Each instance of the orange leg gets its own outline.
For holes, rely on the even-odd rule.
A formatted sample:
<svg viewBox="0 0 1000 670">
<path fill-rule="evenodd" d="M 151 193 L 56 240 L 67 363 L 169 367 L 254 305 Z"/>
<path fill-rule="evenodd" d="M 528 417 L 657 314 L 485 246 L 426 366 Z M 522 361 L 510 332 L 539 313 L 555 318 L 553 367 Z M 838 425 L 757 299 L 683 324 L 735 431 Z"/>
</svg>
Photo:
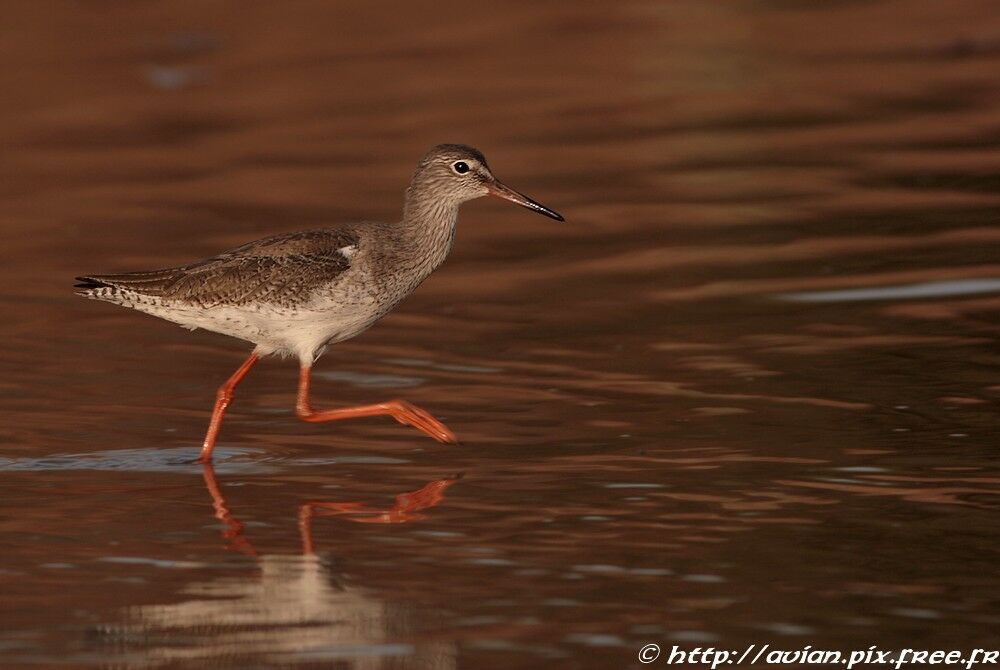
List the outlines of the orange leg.
<svg viewBox="0 0 1000 670">
<path fill-rule="evenodd" d="M 301 367 L 296 408 L 297 415 L 301 420 L 309 422 L 324 422 L 372 416 L 390 416 L 403 425 L 412 426 L 441 443 L 457 444 L 458 440 L 450 430 L 427 412 L 403 400 L 396 399 L 381 403 L 316 412 L 312 408 L 309 399 L 311 368 L 307 366 Z"/>
<path fill-rule="evenodd" d="M 239 383 L 249 372 L 259 359 L 259 355 L 255 351 L 217 391 L 216 400 L 210 423 L 199 458 L 194 462 L 206 464 L 212 462 L 212 453 L 221 425 L 225 411 L 232 399 L 234 390 Z"/>
</svg>

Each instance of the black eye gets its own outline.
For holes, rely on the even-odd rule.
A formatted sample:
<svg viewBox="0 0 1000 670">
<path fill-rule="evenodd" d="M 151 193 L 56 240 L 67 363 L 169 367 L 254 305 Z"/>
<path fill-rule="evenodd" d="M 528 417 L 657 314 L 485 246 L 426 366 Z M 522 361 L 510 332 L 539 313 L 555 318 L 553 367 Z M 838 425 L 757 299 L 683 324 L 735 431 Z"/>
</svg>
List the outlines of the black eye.
<svg viewBox="0 0 1000 670">
<path fill-rule="evenodd" d="M 454 162 L 453 167 L 454 171 L 459 174 L 463 174 L 468 173 L 470 169 L 467 163 L 463 161 L 459 161 L 455 163 Z"/>
</svg>

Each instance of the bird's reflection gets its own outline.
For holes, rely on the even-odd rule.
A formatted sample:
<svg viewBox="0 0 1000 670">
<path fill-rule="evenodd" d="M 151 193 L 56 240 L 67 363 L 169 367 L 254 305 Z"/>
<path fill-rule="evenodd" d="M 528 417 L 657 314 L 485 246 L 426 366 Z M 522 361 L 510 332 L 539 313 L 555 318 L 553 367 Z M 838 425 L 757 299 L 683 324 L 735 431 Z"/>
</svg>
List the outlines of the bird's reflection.
<svg viewBox="0 0 1000 670">
<path fill-rule="evenodd" d="M 395 524 L 412 522 L 424 518 L 422 512 L 439 504 L 457 477 L 432 481 L 416 491 L 398 494 L 390 507 L 373 508 L 359 502 L 311 501 L 300 506 L 298 520 L 302 546 L 301 556 L 260 553 L 247 537 L 245 527 L 231 511 L 212 465 L 203 466 L 204 481 L 213 502 L 215 516 L 224 524 L 223 536 L 229 549 L 254 557 L 260 574 L 229 574 L 209 581 L 188 583 L 182 593 L 193 597 L 179 603 L 130 607 L 123 632 L 129 640 L 139 633 L 146 642 L 142 651 L 150 662 L 171 663 L 202 659 L 237 661 L 248 656 L 270 663 L 351 661 L 351 668 L 455 668 L 455 645 L 446 642 L 414 640 L 411 610 L 379 598 L 363 587 L 351 585 L 331 570 L 328 562 L 314 553 L 313 524 L 314 517 L 334 517 L 349 522 Z"/>
</svg>

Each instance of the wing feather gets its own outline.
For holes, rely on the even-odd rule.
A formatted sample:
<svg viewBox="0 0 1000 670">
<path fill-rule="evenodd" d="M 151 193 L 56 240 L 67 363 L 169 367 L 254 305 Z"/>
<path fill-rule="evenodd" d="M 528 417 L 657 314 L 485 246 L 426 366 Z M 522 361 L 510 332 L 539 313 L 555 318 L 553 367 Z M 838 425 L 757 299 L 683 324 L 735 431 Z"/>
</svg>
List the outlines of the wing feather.
<svg viewBox="0 0 1000 670">
<path fill-rule="evenodd" d="M 351 265 L 350 255 L 340 251 L 344 248 L 359 245 L 359 235 L 349 230 L 324 229 L 275 236 L 247 244 L 204 261 L 185 266 L 144 272 L 79 276 L 77 287 L 86 295 L 109 288 L 113 290 L 207 307 L 223 304 L 242 305 L 252 302 L 285 305 L 300 301 L 309 290 L 336 282 Z"/>
</svg>

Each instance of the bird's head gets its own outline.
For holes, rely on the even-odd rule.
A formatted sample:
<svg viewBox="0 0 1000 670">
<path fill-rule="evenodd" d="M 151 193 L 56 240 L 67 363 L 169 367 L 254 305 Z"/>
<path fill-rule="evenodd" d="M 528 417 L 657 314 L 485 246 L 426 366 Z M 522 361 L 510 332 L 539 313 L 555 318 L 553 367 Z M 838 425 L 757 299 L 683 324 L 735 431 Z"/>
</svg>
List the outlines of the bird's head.
<svg viewBox="0 0 1000 670">
<path fill-rule="evenodd" d="M 457 144 L 442 144 L 434 147 L 423 158 L 415 171 L 408 194 L 409 198 L 425 198 L 457 204 L 488 195 L 504 199 L 559 221 L 565 220 L 561 215 L 503 184 L 492 173 L 483 154 L 473 147 Z"/>
</svg>

